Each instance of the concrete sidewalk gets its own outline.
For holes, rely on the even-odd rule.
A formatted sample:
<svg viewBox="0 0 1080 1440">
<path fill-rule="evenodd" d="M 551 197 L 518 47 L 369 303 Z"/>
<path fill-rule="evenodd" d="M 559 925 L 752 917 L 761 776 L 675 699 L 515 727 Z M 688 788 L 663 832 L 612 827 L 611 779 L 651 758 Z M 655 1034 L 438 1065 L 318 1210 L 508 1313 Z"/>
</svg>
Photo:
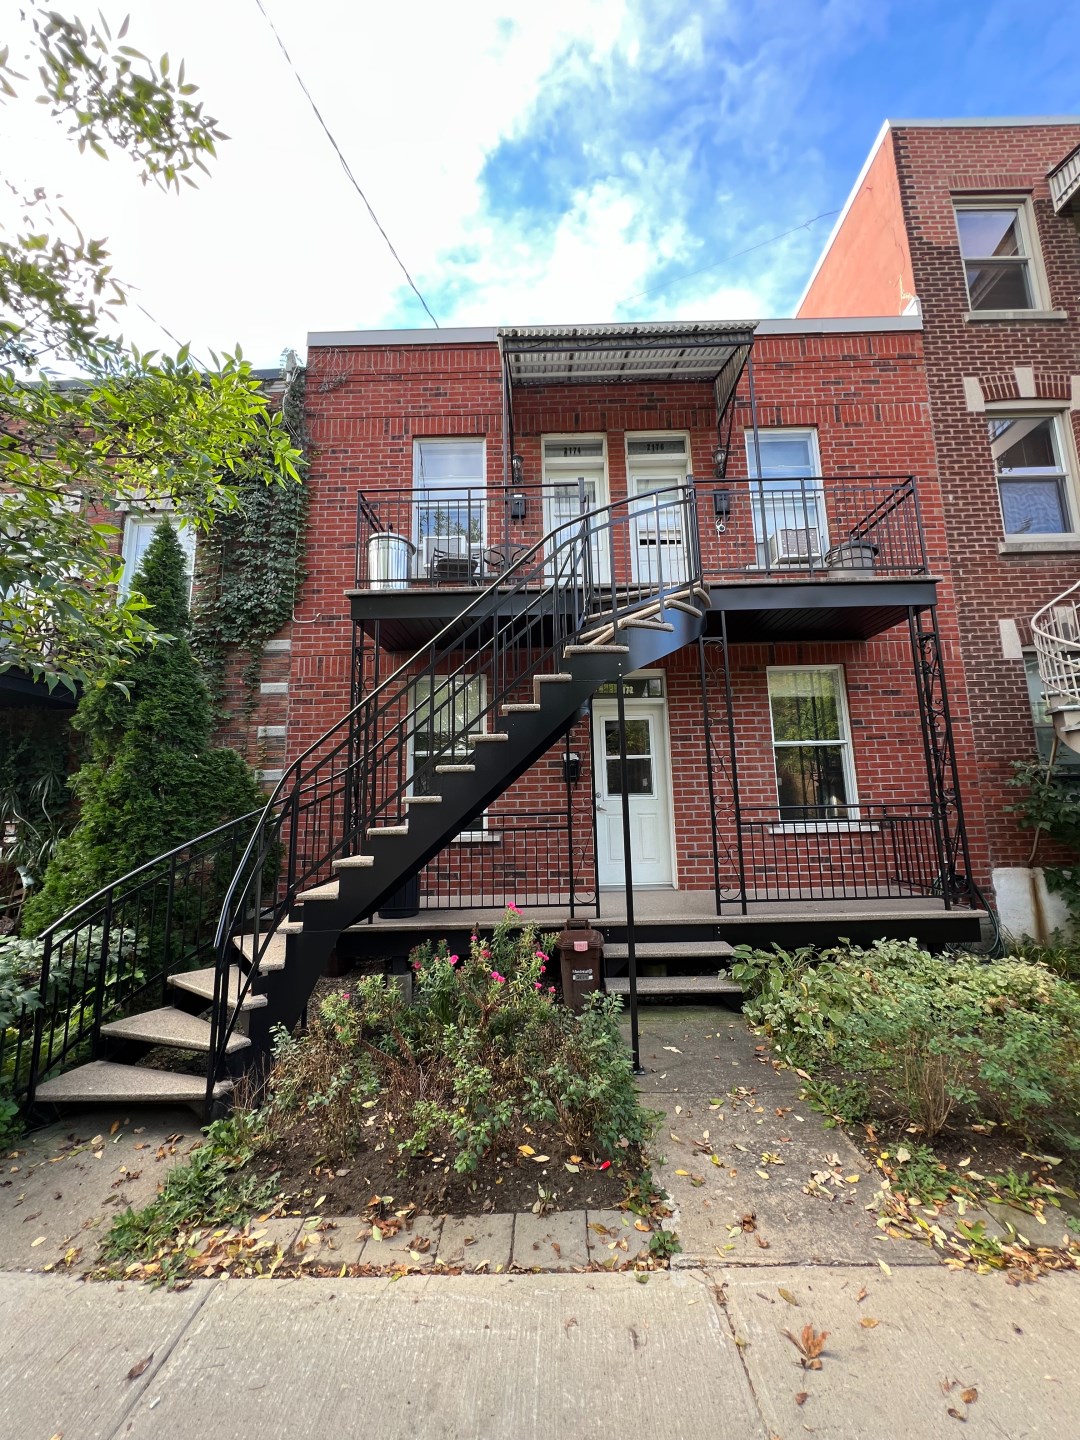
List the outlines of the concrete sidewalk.
<svg viewBox="0 0 1080 1440">
<path fill-rule="evenodd" d="M 963 1435 L 1054 1440 L 1076 1434 L 1080 1387 L 1073 1350 L 1080 1323 L 1080 1279 L 1071 1272 L 1014 1288 L 1003 1277 L 903 1266 L 888 1277 L 875 1265 L 833 1267 L 680 1271 L 652 1274 L 644 1285 L 632 1275 L 478 1276 L 282 1281 L 203 1281 L 178 1294 L 36 1274 L 0 1274 L 0 1431 L 7 1440 L 243 1440 L 333 1436 L 470 1440 L 657 1440 L 716 1435 L 728 1440 L 936 1440 Z M 818 1371 L 804 1370 L 786 1330 L 798 1335 L 805 1325 L 829 1333 Z"/>
</svg>

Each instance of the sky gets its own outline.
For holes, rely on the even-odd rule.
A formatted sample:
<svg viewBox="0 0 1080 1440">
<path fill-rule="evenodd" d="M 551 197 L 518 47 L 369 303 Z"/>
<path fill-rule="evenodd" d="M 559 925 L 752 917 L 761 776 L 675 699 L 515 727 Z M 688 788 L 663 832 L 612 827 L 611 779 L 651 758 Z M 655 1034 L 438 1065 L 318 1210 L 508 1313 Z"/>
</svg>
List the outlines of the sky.
<svg viewBox="0 0 1080 1440">
<path fill-rule="evenodd" d="M 1072 0 L 706 0 L 695 6 L 668 0 L 407 0 L 262 1 L 380 221 L 441 326 L 687 319 L 747 319 L 790 314 L 884 118 L 1061 114 L 1077 112 L 1080 7 Z M 304 356 L 307 332 L 431 325 L 331 148 L 255 0 L 97 0 L 110 22 L 131 15 L 128 44 L 180 61 L 229 138 L 197 190 L 165 195 L 141 186 L 130 160 L 79 155 L 47 110 L 27 96 L 0 106 L 0 173 L 59 195 L 85 234 L 106 240 L 116 274 L 133 288 L 121 328 L 140 348 L 176 348 L 169 336 L 192 344 L 196 356 L 240 347 L 257 366 L 272 366 L 287 346 Z"/>
</svg>

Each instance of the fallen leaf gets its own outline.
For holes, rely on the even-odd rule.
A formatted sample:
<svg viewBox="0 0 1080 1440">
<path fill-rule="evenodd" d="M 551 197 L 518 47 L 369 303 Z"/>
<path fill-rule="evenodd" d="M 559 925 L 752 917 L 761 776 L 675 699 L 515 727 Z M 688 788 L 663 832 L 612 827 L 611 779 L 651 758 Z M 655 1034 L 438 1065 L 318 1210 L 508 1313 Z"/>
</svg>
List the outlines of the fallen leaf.
<svg viewBox="0 0 1080 1440">
<path fill-rule="evenodd" d="M 579 1173 L 580 1168 L 579 1165 L 573 1163 L 565 1162 L 564 1167 L 568 1172 L 575 1173 Z"/>
<path fill-rule="evenodd" d="M 582 1158 L 580 1155 L 573 1154 L 569 1157 L 572 1164 L 580 1165 Z"/>
<path fill-rule="evenodd" d="M 978 1390 L 974 1387 L 969 1387 L 961 1392 L 961 1398 L 965 1404 L 969 1405 L 978 1400 Z"/>
<path fill-rule="evenodd" d="M 47 1237 L 44 1235 L 38 1237 L 31 1242 L 31 1247 L 32 1249 L 46 1242 Z"/>
<path fill-rule="evenodd" d="M 534 1155 L 531 1157 L 535 1163 L 547 1163 L 550 1158 L 548 1155 L 540 1154 L 542 1155 Z"/>
<path fill-rule="evenodd" d="M 149 1355 L 131 1367 L 126 1377 L 129 1381 L 140 1377 L 148 1368 L 152 1362 L 154 1352 L 151 1352 Z"/>
<path fill-rule="evenodd" d="M 949 1407 L 947 1411 L 948 1415 L 953 1418 L 964 1423 L 967 1423 L 967 1416 L 954 1407 Z"/>
<path fill-rule="evenodd" d="M 878 1319 L 869 1317 L 863 1317 L 859 1320 L 862 1327 L 867 1329 L 876 1328 L 880 1323 Z"/>
<path fill-rule="evenodd" d="M 885 1261 L 879 1258 L 877 1262 L 882 1271 L 886 1276 L 891 1277 L 892 1273 L 891 1269 Z"/>
<path fill-rule="evenodd" d="M 862 1287 L 856 1297 L 856 1303 L 858 1303 L 865 1299 L 869 1293 L 866 1287 Z"/>
<path fill-rule="evenodd" d="M 640 1219 L 634 1221 L 635 1229 L 645 1233 L 649 1233 L 651 1229 L 650 1225 Z"/>
<path fill-rule="evenodd" d="M 119 1120 L 115 1120 L 112 1124 L 110 1128 L 110 1135 L 115 1134 L 119 1130 L 120 1126 Z"/>
<path fill-rule="evenodd" d="M 809 1397 L 808 1392 L 802 1391 L 804 1392 L 798 1392 L 794 1397 L 796 1405 L 801 1407 Z"/>
<path fill-rule="evenodd" d="M 665 1046 L 662 1048 L 672 1053 L 679 1054 L 683 1053 L 677 1047 L 671 1046 Z"/>
<path fill-rule="evenodd" d="M 800 1302 L 791 1291 L 783 1287 L 778 1287 L 778 1294 L 789 1304 L 798 1307 Z"/>
<path fill-rule="evenodd" d="M 533 1147 L 526 1144 L 523 1144 L 518 1147 L 519 1152 L 526 1157 L 531 1157 L 536 1153 Z"/>
</svg>

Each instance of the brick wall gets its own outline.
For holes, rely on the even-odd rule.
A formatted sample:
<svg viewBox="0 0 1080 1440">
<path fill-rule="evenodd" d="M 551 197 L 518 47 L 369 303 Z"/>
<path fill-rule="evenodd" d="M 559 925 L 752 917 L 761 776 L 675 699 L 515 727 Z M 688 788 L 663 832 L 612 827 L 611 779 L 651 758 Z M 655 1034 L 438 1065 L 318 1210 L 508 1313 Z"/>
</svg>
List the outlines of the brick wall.
<svg viewBox="0 0 1080 1440">
<path fill-rule="evenodd" d="M 477 435 L 486 437 L 488 480 L 502 482 L 501 374 L 495 345 L 420 346 L 312 349 L 307 394 L 308 422 L 313 448 L 308 540 L 310 578 L 298 605 L 289 676 L 287 753 L 293 757 L 345 712 L 348 702 L 351 629 L 345 592 L 354 584 L 355 495 L 411 485 L 413 439 L 426 436 Z M 956 663 L 957 640 L 942 509 L 937 489 L 919 333 L 764 335 L 755 346 L 755 377 L 761 426 L 811 426 L 817 429 L 823 472 L 830 477 L 916 474 L 933 572 L 942 577 L 940 614 L 964 776 L 974 779 L 965 687 Z M 926 780 L 906 629 L 855 645 L 735 646 L 733 654 L 741 787 L 746 804 L 776 805 L 764 669 L 765 664 L 842 664 L 848 681 L 856 770 L 863 802 L 926 801 Z M 717 420 L 711 386 L 687 384 L 527 388 L 515 392 L 515 449 L 523 456 L 528 483 L 542 477 L 541 438 L 544 434 L 605 433 L 611 498 L 626 494 L 626 433 L 669 430 L 689 432 L 692 468 L 697 475 L 710 475 Z M 711 888 L 714 877 L 696 650 L 667 661 L 678 878 L 684 888 Z M 561 744 L 508 791 L 497 808 L 561 813 L 566 801 Z M 576 872 L 591 878 L 591 759 L 587 724 L 572 732 L 571 748 L 583 758 L 583 775 L 575 792 Z M 728 477 L 732 485 L 747 474 L 742 431 L 751 423 L 746 379 L 737 399 Z M 713 673 L 708 688 L 713 717 L 723 725 L 722 687 Z M 475 847 L 455 846 L 456 863 L 475 866 Z M 708 534 L 719 564 L 724 543 Z M 723 846 L 728 857 L 735 839 L 728 826 Z M 986 861 L 975 834 L 975 850 L 982 870 Z"/>
</svg>

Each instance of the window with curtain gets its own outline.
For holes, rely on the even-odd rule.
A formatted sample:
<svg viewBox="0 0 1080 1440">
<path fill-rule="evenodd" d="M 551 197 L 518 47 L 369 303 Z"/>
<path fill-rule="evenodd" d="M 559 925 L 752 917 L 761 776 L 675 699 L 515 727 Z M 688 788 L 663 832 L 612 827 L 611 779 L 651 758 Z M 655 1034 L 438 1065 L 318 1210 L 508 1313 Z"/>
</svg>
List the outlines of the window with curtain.
<svg viewBox="0 0 1080 1440">
<path fill-rule="evenodd" d="M 999 491 L 1005 534 L 1015 536 L 1070 533 L 1074 528 L 1070 493 L 1071 481 L 1065 458 L 1066 453 L 1059 416 L 1025 414 L 1013 416 L 996 416 L 988 421 L 988 431 Z"/>
</svg>

